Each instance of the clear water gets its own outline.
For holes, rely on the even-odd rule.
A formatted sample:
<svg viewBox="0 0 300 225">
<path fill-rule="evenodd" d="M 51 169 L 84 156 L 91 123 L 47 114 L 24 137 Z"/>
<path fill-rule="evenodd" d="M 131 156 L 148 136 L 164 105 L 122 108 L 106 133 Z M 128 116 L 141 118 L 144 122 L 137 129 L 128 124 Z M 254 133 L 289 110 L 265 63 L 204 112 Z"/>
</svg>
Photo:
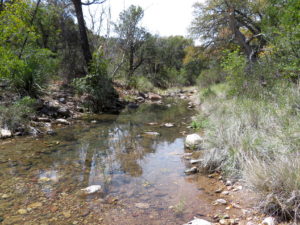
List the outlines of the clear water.
<svg viewBox="0 0 300 225">
<path fill-rule="evenodd" d="M 191 165 L 183 157 L 184 151 L 184 136 L 182 132 L 193 132 L 187 128 L 194 112 L 188 109 L 185 101 L 168 101 L 165 105 L 145 104 L 134 110 L 126 110 L 119 115 L 105 115 L 91 116 L 69 127 L 57 129 L 57 136 L 35 138 L 29 137 L 3 141 L 0 146 L 0 219 L 3 219 L 2 224 L 114 224 L 118 225 L 173 224 L 182 224 L 190 220 L 195 216 L 203 217 L 215 210 L 211 204 L 215 197 L 210 190 L 215 186 L 212 180 L 200 175 L 185 176 L 184 170 Z M 79 194 L 80 189 L 96 184 L 102 185 L 103 193 L 85 197 Z M 159 132 L 160 136 L 144 135 L 145 131 Z M 169 122 L 174 123 L 175 127 L 167 128 L 160 125 Z M 148 125 L 154 122 L 158 125 Z M 95 119 L 97 123 L 90 123 Z"/>
</svg>

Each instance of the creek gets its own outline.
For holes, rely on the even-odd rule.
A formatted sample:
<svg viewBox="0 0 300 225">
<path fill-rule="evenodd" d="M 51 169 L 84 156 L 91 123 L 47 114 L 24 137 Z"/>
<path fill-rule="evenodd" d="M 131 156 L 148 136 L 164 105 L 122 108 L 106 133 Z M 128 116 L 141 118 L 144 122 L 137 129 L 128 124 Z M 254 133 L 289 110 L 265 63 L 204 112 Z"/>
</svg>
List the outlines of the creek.
<svg viewBox="0 0 300 225">
<path fill-rule="evenodd" d="M 39 137 L 25 137 L 2 141 L 0 148 L 0 218 L 3 224 L 86 224 L 129 225 L 171 225 L 186 223 L 195 216 L 205 218 L 221 209 L 211 204 L 216 198 L 217 181 L 198 174 L 188 176 L 184 174 L 184 170 L 191 167 L 189 160 L 184 159 L 188 153 L 184 148 L 184 133 L 190 133 L 195 132 L 186 127 L 191 123 L 191 116 L 196 113 L 187 107 L 187 102 L 182 100 L 164 100 L 164 105 L 150 104 L 143 104 L 137 109 L 127 109 L 119 115 L 104 115 L 90 116 L 77 122 L 70 126 L 56 129 L 58 135 Z M 78 194 L 79 190 L 92 185 L 101 185 L 102 190 L 101 194 L 82 196 Z M 164 127 L 164 123 L 174 123 L 175 127 Z M 144 132 L 156 132 L 160 135 L 154 135 Z M 193 156 L 197 157 L 199 153 L 195 152 Z"/>
</svg>

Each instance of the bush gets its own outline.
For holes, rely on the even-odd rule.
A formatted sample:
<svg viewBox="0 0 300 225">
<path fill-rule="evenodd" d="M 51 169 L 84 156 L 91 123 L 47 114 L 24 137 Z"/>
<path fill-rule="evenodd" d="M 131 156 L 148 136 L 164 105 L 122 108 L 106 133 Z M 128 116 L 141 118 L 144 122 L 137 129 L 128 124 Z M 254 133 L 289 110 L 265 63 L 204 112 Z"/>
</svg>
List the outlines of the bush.
<svg viewBox="0 0 300 225">
<path fill-rule="evenodd" d="M 140 91 L 143 92 L 149 92 L 153 90 L 154 89 L 154 85 L 150 82 L 150 80 L 143 76 L 134 76 L 131 81 L 130 84 L 131 87 L 135 88 Z"/>
<path fill-rule="evenodd" d="M 56 69 L 57 61 L 53 58 L 53 54 L 51 51 L 44 49 L 32 50 L 34 49 L 29 50 L 27 49 L 22 59 L 19 59 L 16 55 L 12 53 L 8 50 L 0 47 L 0 78 L 6 79 L 10 82 L 12 87 L 23 96 L 29 95 L 36 98 Z"/>
<path fill-rule="evenodd" d="M 6 128 L 13 131 L 21 125 L 25 125 L 28 121 L 28 117 L 34 113 L 34 108 L 35 100 L 31 98 L 28 96 L 25 97 L 8 106 L 0 106 L 0 128 Z"/>
<path fill-rule="evenodd" d="M 197 79 L 197 84 L 202 88 L 208 88 L 212 85 L 217 84 L 225 80 L 225 76 L 224 72 L 220 67 L 216 66 L 217 67 L 213 67 L 210 69 L 203 70 L 200 74 Z"/>
<path fill-rule="evenodd" d="M 107 62 L 104 60 L 102 52 L 99 52 L 94 54 L 92 62 L 89 69 L 89 73 L 85 77 L 79 78 L 74 79 L 73 84 L 76 90 L 79 95 L 84 95 L 86 96 L 84 104 L 89 109 L 94 112 L 100 112 L 108 110 L 113 106 L 116 99 L 117 95 L 113 86 L 112 81 L 108 76 L 107 71 Z"/>
</svg>

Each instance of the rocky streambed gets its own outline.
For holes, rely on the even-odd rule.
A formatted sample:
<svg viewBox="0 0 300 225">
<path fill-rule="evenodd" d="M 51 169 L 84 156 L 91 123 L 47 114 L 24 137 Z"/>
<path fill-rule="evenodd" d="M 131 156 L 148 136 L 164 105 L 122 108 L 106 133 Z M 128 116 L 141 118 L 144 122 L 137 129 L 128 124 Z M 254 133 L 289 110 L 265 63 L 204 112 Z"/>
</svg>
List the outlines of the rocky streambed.
<svg viewBox="0 0 300 225">
<path fill-rule="evenodd" d="M 249 197 L 245 198 L 238 196 L 244 191 L 238 183 L 234 184 L 223 182 L 220 174 L 201 175 L 200 173 L 184 173 L 196 165 L 201 152 L 184 149 L 185 134 L 194 132 L 189 128 L 191 116 L 195 113 L 187 100 L 170 99 L 158 104 L 144 104 L 137 108 L 129 107 L 119 115 L 112 115 L 106 114 L 88 117 L 70 126 L 57 129 L 57 135 L 53 136 L 17 138 L 1 141 L 0 152 L 0 224 L 114 224 L 118 225 L 163 224 L 184 224 L 196 217 L 215 223 L 228 224 L 244 224 L 254 219 Z"/>
</svg>

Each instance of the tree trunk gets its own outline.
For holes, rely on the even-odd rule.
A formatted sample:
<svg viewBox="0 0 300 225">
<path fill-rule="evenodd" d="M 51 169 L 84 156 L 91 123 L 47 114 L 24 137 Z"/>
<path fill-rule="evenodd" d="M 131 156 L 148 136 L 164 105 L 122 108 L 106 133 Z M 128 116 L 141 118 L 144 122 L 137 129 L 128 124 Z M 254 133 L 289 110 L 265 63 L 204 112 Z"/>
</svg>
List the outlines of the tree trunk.
<svg viewBox="0 0 300 225">
<path fill-rule="evenodd" d="M 92 55 L 90 50 L 89 43 L 86 30 L 85 23 L 83 15 L 82 6 L 81 0 L 72 0 L 73 3 L 75 8 L 78 25 L 79 29 L 81 45 L 83 53 L 84 58 L 87 66 L 88 66 L 92 59 Z"/>
</svg>

